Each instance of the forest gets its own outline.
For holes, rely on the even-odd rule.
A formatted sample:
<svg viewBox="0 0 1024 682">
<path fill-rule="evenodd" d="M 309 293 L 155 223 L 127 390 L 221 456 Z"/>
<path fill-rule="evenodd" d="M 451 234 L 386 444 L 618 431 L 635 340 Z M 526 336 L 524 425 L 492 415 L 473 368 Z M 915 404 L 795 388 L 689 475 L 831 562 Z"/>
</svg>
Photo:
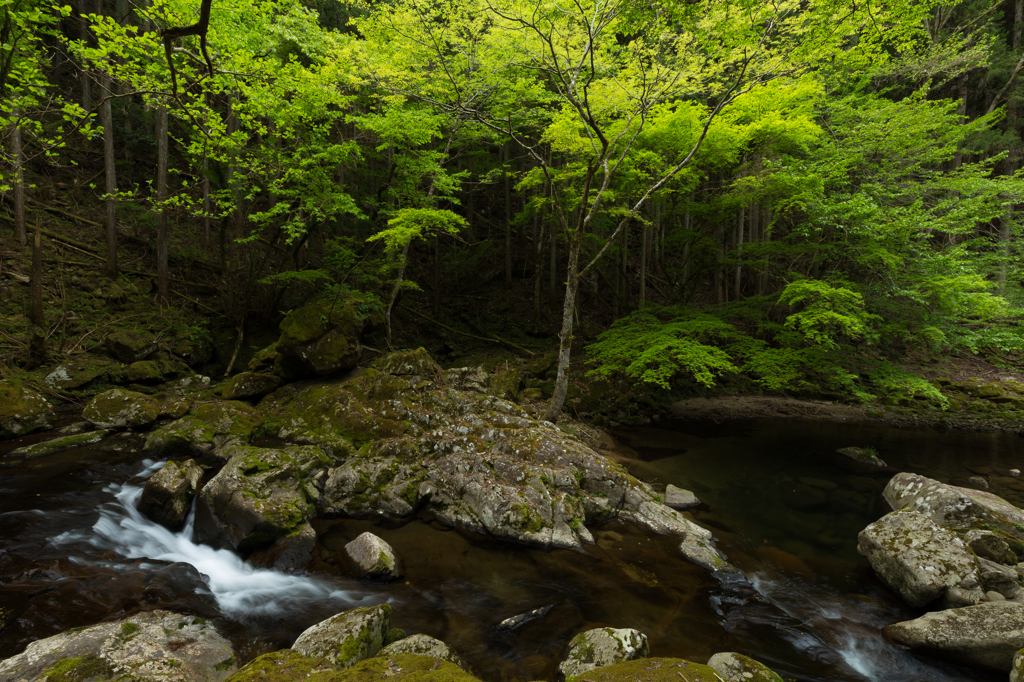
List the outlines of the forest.
<svg viewBox="0 0 1024 682">
<path fill-rule="evenodd" d="M 649 4 L 617 0 L 404 0 L 345 2 L 338 0 L 76 0 L 0 0 L 0 110 L 4 143 L 0 169 L 3 260 L 28 265 L 34 240 L 50 276 L 55 248 L 71 249 L 71 265 L 123 285 L 126 275 L 153 278 L 141 316 L 164 316 L 235 351 L 225 371 L 259 348 L 259 333 L 316 295 L 355 300 L 373 323 L 367 345 L 389 350 L 436 337 L 432 353 L 442 356 L 475 339 L 532 356 L 557 347 L 545 418 L 556 421 L 573 381 L 585 373 L 678 394 L 729 385 L 748 391 L 948 408 L 943 392 L 908 366 L 944 357 L 981 357 L 996 367 L 1013 367 L 1024 350 L 1020 222 L 1015 206 L 1024 202 L 1020 173 L 1024 1 L 708 0 Z M 94 329 L 125 317 L 77 310 L 62 283 L 5 296 L 4 365 L 36 368 L 49 353 L 72 353 Z M 78 241 L 55 231 L 54 220 L 79 226 Z"/>
</svg>

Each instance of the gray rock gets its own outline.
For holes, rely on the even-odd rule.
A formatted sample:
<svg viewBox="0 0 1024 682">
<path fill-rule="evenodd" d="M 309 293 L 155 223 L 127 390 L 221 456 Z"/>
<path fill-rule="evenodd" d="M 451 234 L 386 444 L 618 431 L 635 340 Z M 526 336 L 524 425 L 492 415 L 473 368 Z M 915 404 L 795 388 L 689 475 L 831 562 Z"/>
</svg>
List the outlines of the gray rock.
<svg viewBox="0 0 1024 682">
<path fill-rule="evenodd" d="M 402 569 L 392 547 L 386 542 L 370 532 L 364 532 L 355 539 L 345 545 L 344 550 L 360 576 L 384 579 L 397 579 L 403 575 Z"/>
<path fill-rule="evenodd" d="M 37 430 L 51 429 L 57 417 L 51 405 L 37 392 L 11 381 L 0 380 L 0 440 L 15 438 Z"/>
<path fill-rule="evenodd" d="M 268 549 L 289 536 L 303 531 L 313 510 L 310 500 L 320 496 L 315 477 L 330 462 L 320 449 L 312 446 L 294 446 L 278 449 L 236 446 L 227 450 L 230 458 L 223 468 L 201 491 L 196 507 L 195 540 L 219 547 L 226 547 L 244 554 Z"/>
<path fill-rule="evenodd" d="M 500 631 L 512 631 L 517 629 L 530 622 L 543 618 L 556 604 L 549 604 L 549 605 L 510 617 L 497 624 L 496 629 Z"/>
<path fill-rule="evenodd" d="M 710 658 L 707 665 L 714 669 L 723 682 L 783 682 L 782 678 L 767 667 L 755 660 L 742 654 L 731 652 L 717 653 Z"/>
<path fill-rule="evenodd" d="M 366 319 L 359 311 L 356 301 L 327 296 L 319 298 L 288 314 L 280 324 L 281 335 L 276 345 L 275 373 L 289 380 L 309 376 L 325 376 L 353 368 L 358 364 L 362 352 L 359 337 Z"/>
<path fill-rule="evenodd" d="M 414 634 L 401 639 L 388 645 L 380 650 L 377 656 L 382 657 L 409 654 L 425 656 L 453 663 L 468 672 L 469 668 L 466 664 L 451 647 L 444 642 L 424 634 Z"/>
<path fill-rule="evenodd" d="M 873 466 L 882 467 L 887 466 L 885 462 L 879 458 L 873 450 L 859 447 L 846 447 L 835 451 L 839 454 L 864 464 L 868 464 Z"/>
<path fill-rule="evenodd" d="M 566 679 L 575 677 L 591 670 L 616 663 L 649 657 L 649 648 L 647 638 L 643 633 L 633 629 L 598 628 L 578 634 L 571 641 L 566 659 L 559 665 L 559 670 Z"/>
<path fill-rule="evenodd" d="M 147 452 L 160 457 L 167 457 L 182 454 L 200 456 L 213 455 L 226 459 L 222 452 L 233 446 L 248 444 L 262 419 L 254 408 L 239 401 L 218 401 L 199 405 L 193 408 L 190 414 L 155 430 L 148 436 L 144 447 Z"/>
<path fill-rule="evenodd" d="M 202 468 L 190 459 L 183 462 L 169 462 L 162 468 L 147 480 L 138 503 L 139 511 L 154 521 L 173 531 L 179 530 L 184 524 L 203 474 Z"/>
<path fill-rule="evenodd" d="M 948 485 L 916 474 L 900 473 L 892 478 L 883 492 L 884 497 L 893 509 L 912 509 L 928 516 L 938 525 L 965 533 L 971 529 L 984 528 L 990 530 L 996 529 L 1013 537 L 1024 540 L 1024 513 L 1005 500 L 991 493 Z"/>
<path fill-rule="evenodd" d="M 263 396 L 276 390 L 282 383 L 280 377 L 273 375 L 251 372 L 242 372 L 232 377 L 225 385 L 222 390 L 222 396 L 227 400 L 245 399 Z"/>
<path fill-rule="evenodd" d="M 1012 667 L 1010 673 L 1009 682 L 1024 682 L 1024 649 L 1020 649 L 1015 655 L 1012 662 Z"/>
<path fill-rule="evenodd" d="M 978 556 L 994 562 L 1013 565 L 1017 563 L 1016 556 L 1004 540 L 991 531 L 979 530 L 972 530 L 965 534 L 963 538 Z"/>
<path fill-rule="evenodd" d="M 142 429 L 155 422 L 160 413 L 160 405 L 156 400 L 141 393 L 120 389 L 111 389 L 96 396 L 87 404 L 82 413 L 82 417 L 101 429 Z"/>
<path fill-rule="evenodd" d="M 330 664 L 344 668 L 350 667 L 358 662 L 376 655 L 381 650 L 384 639 L 391 626 L 391 607 L 385 603 L 370 607 L 362 607 L 342 612 L 310 627 L 297 638 L 291 648 L 313 659 L 324 659 Z"/>
<path fill-rule="evenodd" d="M 968 479 L 971 484 L 980 489 L 986 490 L 990 488 L 988 480 L 982 476 L 972 476 Z"/>
<path fill-rule="evenodd" d="M 994 591 L 990 591 L 985 593 L 986 599 L 991 602 L 1004 601 L 1007 599 L 1001 593 Z"/>
<path fill-rule="evenodd" d="M 144 360 L 157 350 L 158 344 L 157 339 L 147 332 L 141 331 L 120 331 L 109 335 L 106 340 L 106 347 L 111 354 L 122 363 L 129 364 Z"/>
<path fill-rule="evenodd" d="M 50 455 L 69 449 L 96 443 L 103 439 L 109 432 L 103 430 L 88 432 L 64 436 L 17 448 L 9 452 L 5 459 L 5 463 L 9 464 L 13 461 L 22 461 Z"/>
<path fill-rule="evenodd" d="M 231 676 L 236 669 L 235 657 L 230 644 L 216 629 L 201 618 L 159 610 L 133 616 L 124 620 L 69 631 L 30 643 L 23 653 L 0 662 L 0 678 L 7 682 L 27 682 L 46 679 L 55 680 L 130 679 L 142 682 L 218 682 Z"/>
<path fill-rule="evenodd" d="M 868 525 L 858 536 L 858 552 L 868 559 L 876 573 L 909 604 L 918 607 L 943 597 L 949 605 L 956 606 L 977 603 L 983 596 L 975 557 L 955 534 L 938 526 L 922 513 L 914 511 L 900 511 L 890 513 L 878 521 Z"/>
<path fill-rule="evenodd" d="M 1017 571 L 1013 568 L 979 557 L 980 577 L 983 589 L 987 592 L 994 591 L 999 593 L 1007 599 L 1013 598 L 1020 589 Z"/>
<path fill-rule="evenodd" d="M 1010 469 L 1009 472 L 1010 476 L 1016 477 L 1020 477 L 1021 473 L 1019 469 Z"/>
<path fill-rule="evenodd" d="M 1016 654 L 1024 645 L 1024 604 L 1008 601 L 983 603 L 973 606 L 932 612 L 914 620 L 893 624 L 884 628 L 883 633 L 889 639 L 916 652 L 942 657 L 958 663 L 1009 672 Z"/>
<path fill-rule="evenodd" d="M 670 507 L 677 510 L 686 510 L 698 507 L 701 503 L 699 499 L 690 491 L 668 484 L 665 491 L 664 500 L 665 504 Z"/>
</svg>

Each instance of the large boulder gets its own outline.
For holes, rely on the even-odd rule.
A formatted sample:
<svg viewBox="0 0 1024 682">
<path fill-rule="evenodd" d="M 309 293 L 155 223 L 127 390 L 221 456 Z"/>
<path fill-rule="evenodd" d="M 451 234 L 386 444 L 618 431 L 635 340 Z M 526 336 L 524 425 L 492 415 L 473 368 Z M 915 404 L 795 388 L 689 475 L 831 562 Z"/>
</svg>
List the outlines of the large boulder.
<svg viewBox="0 0 1024 682">
<path fill-rule="evenodd" d="M 156 429 L 148 435 L 144 446 L 147 452 L 160 457 L 167 457 L 182 454 L 190 454 L 196 456 L 213 455 L 223 457 L 222 451 L 233 446 L 248 444 L 261 421 L 259 413 L 252 407 L 240 401 L 214 401 L 193 406 L 190 413 L 180 419 Z"/>
<path fill-rule="evenodd" d="M 868 559 L 876 573 L 910 605 L 920 607 L 942 597 L 949 606 L 962 606 L 976 603 L 984 597 L 976 558 L 963 541 L 952 532 L 938 526 L 928 517 L 917 511 L 905 510 L 891 513 L 866 527 L 858 536 L 858 551 Z"/>
<path fill-rule="evenodd" d="M 129 364 L 144 360 L 155 352 L 159 345 L 155 337 L 148 332 L 144 331 L 121 330 L 108 335 L 106 339 L 106 346 L 111 355 L 122 363 Z"/>
<path fill-rule="evenodd" d="M 289 380 L 309 376 L 325 376 L 356 367 L 360 359 L 362 348 L 358 338 L 367 319 L 360 313 L 357 301 L 323 296 L 288 314 L 280 325 L 281 335 L 276 345 L 277 358 L 274 365 L 277 373 Z"/>
<path fill-rule="evenodd" d="M 227 400 L 236 400 L 260 397 L 276 390 L 281 384 L 281 379 L 275 375 L 255 372 L 242 372 L 229 379 L 222 389 L 222 397 Z"/>
<path fill-rule="evenodd" d="M 312 626 L 299 635 L 292 647 L 295 651 L 314 659 L 323 659 L 332 665 L 342 668 L 348 668 L 365 659 L 375 656 L 382 647 L 385 637 L 391 626 L 391 607 L 385 603 L 370 607 L 362 607 L 345 611 Z"/>
<path fill-rule="evenodd" d="M 892 478 L 883 492 L 884 497 L 894 510 L 909 509 L 917 511 L 930 517 L 935 524 L 963 533 L 976 529 L 989 530 L 1015 541 L 1016 546 L 1020 547 L 1020 541 L 1024 540 L 1024 512 L 1000 497 L 988 492 L 949 485 L 912 473 L 900 473 Z"/>
<path fill-rule="evenodd" d="M 452 663 L 468 671 L 468 667 L 465 663 L 451 647 L 444 642 L 424 634 L 414 634 L 387 645 L 380 650 L 377 656 L 382 657 L 392 657 L 404 654 L 412 654 L 429 657 Z"/>
<path fill-rule="evenodd" d="M 1006 601 L 984 603 L 972 606 L 932 612 L 914 620 L 893 624 L 884 628 L 883 633 L 887 638 L 916 652 L 937 656 L 963 664 L 1007 672 L 1011 670 L 1015 654 L 1024 646 L 1024 604 Z"/>
<path fill-rule="evenodd" d="M 403 575 L 399 561 L 392 548 L 389 544 L 372 533 L 364 532 L 355 539 L 344 546 L 344 551 L 360 576 L 365 577 L 387 579 L 397 579 Z"/>
<path fill-rule="evenodd" d="M 745 655 L 733 652 L 717 653 L 710 658 L 707 665 L 715 670 L 723 682 L 783 682 L 782 678 L 766 666 L 755 660 Z"/>
<path fill-rule="evenodd" d="M 639 680 L 645 682 L 723 682 L 714 669 L 707 665 L 703 665 L 680 659 L 668 658 L 645 658 L 613 664 L 595 669 L 573 678 L 567 678 L 565 682 L 635 682 Z"/>
<path fill-rule="evenodd" d="M 1012 662 L 1012 666 L 1010 674 L 1009 682 L 1024 682 L 1024 649 L 1020 649 L 1015 655 Z"/>
<path fill-rule="evenodd" d="M 94 397 L 84 408 L 82 417 L 96 426 L 105 429 L 143 429 L 156 421 L 160 414 L 160 405 L 158 401 L 143 394 L 122 389 L 111 389 Z"/>
<path fill-rule="evenodd" d="M 230 682 L 364 682 L 385 680 L 395 682 L 481 682 L 476 678 L 462 670 L 454 664 L 432 657 L 413 654 L 381 655 L 363 660 L 349 668 L 339 669 L 328 663 L 323 658 L 315 659 L 291 650 L 285 649 L 261 656 L 252 661 L 230 678 Z"/>
<path fill-rule="evenodd" d="M 319 496 L 320 477 L 329 460 L 320 449 L 312 446 L 293 446 L 279 449 L 236 446 L 227 450 L 230 458 L 218 474 L 202 488 L 197 504 L 195 524 L 195 540 L 247 554 L 269 549 L 278 542 L 287 542 L 289 537 L 316 537 L 306 531 L 308 519 L 314 510 L 313 503 Z M 307 542 L 306 560 L 313 546 Z"/>
<path fill-rule="evenodd" d="M 568 679 L 601 667 L 642 658 L 649 657 L 649 648 L 647 638 L 643 633 L 633 629 L 598 628 L 578 634 L 571 640 L 566 658 L 559 666 L 559 671 Z"/>
<path fill-rule="evenodd" d="M 52 406 L 38 393 L 12 381 L 0 380 L 0 440 L 15 438 L 34 431 L 52 428 L 56 418 Z"/>
<path fill-rule="evenodd" d="M 30 643 L 23 653 L 0 662 L 0 678 L 7 682 L 27 682 L 40 680 L 84 682 L 101 679 L 129 679 L 141 682 L 219 682 L 231 676 L 236 668 L 235 657 L 230 643 L 211 625 L 201 618 L 160 610 L 133 616 L 123 620 L 75 629 Z"/>
<path fill-rule="evenodd" d="M 139 511 L 154 521 L 173 531 L 179 530 L 184 524 L 203 474 L 202 468 L 190 459 L 180 463 L 172 461 L 167 464 L 147 480 L 138 503 Z"/>
</svg>

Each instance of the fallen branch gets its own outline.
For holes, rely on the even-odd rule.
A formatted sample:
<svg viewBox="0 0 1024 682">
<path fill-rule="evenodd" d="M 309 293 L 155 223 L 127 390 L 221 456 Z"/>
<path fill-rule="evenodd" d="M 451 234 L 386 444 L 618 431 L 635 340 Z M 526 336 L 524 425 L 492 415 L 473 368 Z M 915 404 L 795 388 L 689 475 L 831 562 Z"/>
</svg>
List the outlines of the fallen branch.
<svg viewBox="0 0 1024 682">
<path fill-rule="evenodd" d="M 534 353 L 523 347 L 493 335 L 490 338 L 467 333 L 456 329 L 435 320 L 417 311 L 411 309 L 403 305 L 399 305 L 398 307 L 419 317 L 437 326 L 454 333 L 473 339 L 490 342 L 497 342 L 533 357 Z"/>
<path fill-rule="evenodd" d="M 100 223 L 93 221 L 78 215 L 48 205 L 31 198 L 28 198 L 29 203 L 39 206 L 45 210 L 71 219 L 78 222 L 102 228 L 105 226 Z"/>
</svg>

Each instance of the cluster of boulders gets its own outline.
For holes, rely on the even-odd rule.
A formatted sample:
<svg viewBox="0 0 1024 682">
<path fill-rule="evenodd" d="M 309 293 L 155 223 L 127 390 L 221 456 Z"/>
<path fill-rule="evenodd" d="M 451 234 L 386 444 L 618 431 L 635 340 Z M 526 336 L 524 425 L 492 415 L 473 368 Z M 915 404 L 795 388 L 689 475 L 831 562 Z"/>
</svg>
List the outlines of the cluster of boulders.
<svg viewBox="0 0 1024 682">
<path fill-rule="evenodd" d="M 964 664 L 1009 672 L 1014 666 L 1015 655 L 1024 648 L 1024 567 L 1018 564 L 1024 557 L 1024 512 L 992 493 L 944 484 L 916 474 L 900 473 L 889 482 L 883 494 L 893 511 L 867 527 L 859 534 L 858 551 L 866 557 L 879 577 L 913 607 L 939 608 L 916 619 L 887 626 L 883 632 L 890 640 L 913 650 L 942 657 Z"/>
<path fill-rule="evenodd" d="M 23 653 L 0 662 L 0 677 L 11 682 L 28 682 L 42 679 L 83 681 L 130 678 L 139 682 L 225 682 L 306 682 L 355 682 L 368 679 L 407 678 L 429 682 L 480 682 L 451 646 L 425 634 L 407 635 L 402 629 L 392 628 L 392 607 L 386 603 L 343 611 L 303 631 L 289 648 L 259 656 L 240 669 L 230 643 L 209 623 L 202 618 L 165 611 L 146 612 L 123 620 L 68 631 L 30 644 Z M 698 682 L 781 682 L 781 678 L 765 666 L 744 655 L 732 652 L 715 654 L 706 666 L 681 659 L 650 658 L 646 635 L 634 629 L 595 628 L 573 637 L 559 671 L 567 681 L 582 680 L 646 679 L 657 682 L 682 679 Z"/>
</svg>

